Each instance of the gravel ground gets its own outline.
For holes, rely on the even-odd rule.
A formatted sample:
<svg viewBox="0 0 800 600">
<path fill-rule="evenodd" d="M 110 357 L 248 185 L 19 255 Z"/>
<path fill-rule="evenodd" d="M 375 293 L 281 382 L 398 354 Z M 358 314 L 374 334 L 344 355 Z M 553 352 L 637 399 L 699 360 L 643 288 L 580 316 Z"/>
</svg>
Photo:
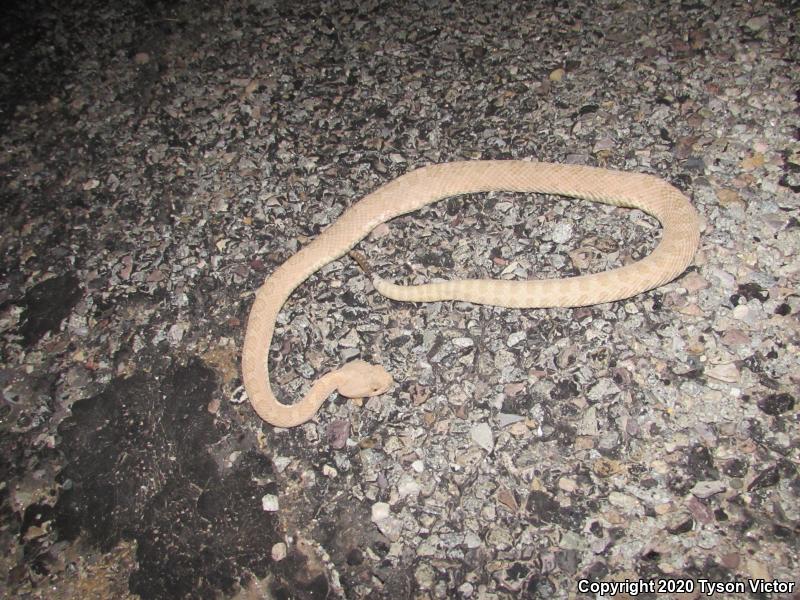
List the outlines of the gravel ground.
<svg viewBox="0 0 800 600">
<path fill-rule="evenodd" d="M 706 597 L 713 581 L 716 598 L 799 598 L 800 480 L 798 419 L 800 320 L 800 82 L 797 3 L 725 1 L 478 2 L 362 3 L 76 1 L 70 9 L 35 0 L 6 10 L 0 54 L 1 284 L 0 586 L 17 598 L 592 598 L 581 587 L 628 580 L 644 584 L 615 597 Z M 245 400 L 237 365 L 252 293 L 270 272 L 362 196 L 417 165 L 476 158 L 513 158 L 594 165 L 657 174 L 689 194 L 704 220 L 701 248 L 688 272 L 671 284 L 627 301 L 584 308 L 518 311 L 458 303 L 402 304 L 380 297 L 352 259 L 337 260 L 298 288 L 282 311 L 270 358 L 273 383 L 287 402 L 299 398 L 314 378 L 354 356 L 378 360 L 398 382 L 390 392 L 362 403 L 332 397 L 313 422 L 286 431 L 263 424 Z M 544 196 L 494 193 L 453 198 L 382 226 L 359 247 L 377 273 L 407 282 L 468 277 L 559 277 L 611 268 L 646 255 L 659 239 L 658 224 L 643 213 Z M 758 580 L 785 582 L 784 589 L 750 591 Z"/>
</svg>

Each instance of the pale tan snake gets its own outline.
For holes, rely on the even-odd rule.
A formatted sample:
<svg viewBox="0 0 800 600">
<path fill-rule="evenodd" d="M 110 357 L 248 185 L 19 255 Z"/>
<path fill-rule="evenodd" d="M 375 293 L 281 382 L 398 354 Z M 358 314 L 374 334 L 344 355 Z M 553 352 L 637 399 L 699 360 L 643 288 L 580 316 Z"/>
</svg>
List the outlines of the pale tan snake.
<svg viewBox="0 0 800 600">
<path fill-rule="evenodd" d="M 699 217 L 686 197 L 674 187 L 657 177 L 582 166 L 516 161 L 468 161 L 433 165 L 410 172 L 381 187 L 346 210 L 338 220 L 279 267 L 258 290 L 249 317 L 243 348 L 242 367 L 245 389 L 259 417 L 276 426 L 291 427 L 310 420 L 328 396 L 335 391 L 349 397 L 364 397 L 385 393 L 394 381 L 382 366 L 353 361 L 319 378 L 301 401 L 291 405 L 280 403 L 271 391 L 267 359 L 276 320 L 281 307 L 294 289 L 320 268 L 345 254 L 377 226 L 399 215 L 416 210 L 432 202 L 454 195 L 498 190 L 562 195 L 642 210 L 658 219 L 663 227 L 662 239 L 655 250 L 642 260 L 610 271 L 562 279 L 520 281 L 498 280 L 466 280 L 411 286 L 398 286 L 374 277 L 373 284 L 380 293 L 395 300 L 416 301 L 458 300 L 514 308 L 572 307 L 603 303 L 627 298 L 667 283 L 683 272 L 691 260 L 699 242 Z"/>
</svg>

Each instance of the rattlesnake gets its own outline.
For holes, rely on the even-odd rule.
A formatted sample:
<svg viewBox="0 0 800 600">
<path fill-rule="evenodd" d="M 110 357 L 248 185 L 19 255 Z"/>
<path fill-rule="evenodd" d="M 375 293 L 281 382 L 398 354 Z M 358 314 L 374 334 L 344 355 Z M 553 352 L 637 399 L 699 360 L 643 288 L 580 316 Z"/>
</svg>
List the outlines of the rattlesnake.
<svg viewBox="0 0 800 600">
<path fill-rule="evenodd" d="M 699 217 L 686 197 L 674 187 L 657 177 L 583 166 L 515 161 L 466 161 L 432 165 L 412 171 L 384 185 L 346 210 L 338 220 L 279 267 L 258 290 L 249 317 L 243 348 L 242 367 L 245 389 L 254 408 L 262 419 L 276 426 L 291 427 L 311 419 L 325 399 L 335 390 L 348 397 L 362 397 L 382 394 L 393 385 L 392 377 L 382 367 L 357 360 L 319 378 L 302 401 L 291 405 L 280 403 L 273 394 L 270 386 L 267 359 L 278 313 L 291 292 L 317 270 L 346 253 L 377 226 L 399 215 L 416 210 L 432 202 L 454 195 L 497 190 L 555 194 L 639 209 L 657 218 L 663 226 L 662 239 L 654 251 L 642 260 L 610 271 L 568 278 L 524 281 L 492 280 L 466 280 L 411 286 L 398 286 L 374 276 L 373 283 L 378 292 L 394 300 L 417 301 L 458 300 L 514 308 L 570 307 L 597 304 L 627 298 L 669 282 L 683 272 L 691 260 L 699 242 Z"/>
</svg>

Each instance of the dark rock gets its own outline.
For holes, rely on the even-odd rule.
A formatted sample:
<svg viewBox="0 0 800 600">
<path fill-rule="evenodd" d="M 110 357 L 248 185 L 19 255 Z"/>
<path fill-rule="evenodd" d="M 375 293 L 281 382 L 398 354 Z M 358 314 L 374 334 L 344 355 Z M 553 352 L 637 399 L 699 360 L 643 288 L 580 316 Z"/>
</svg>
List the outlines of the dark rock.
<svg viewBox="0 0 800 600">
<path fill-rule="evenodd" d="M 22 324 L 19 331 L 23 338 L 25 344 L 29 346 L 35 343 L 47 333 L 56 330 L 78 302 L 83 294 L 78 279 L 72 272 L 49 279 L 34 286 L 27 291 L 22 302 L 24 309 L 22 317 Z"/>
<path fill-rule="evenodd" d="M 773 416 L 777 416 L 783 413 L 793 410 L 795 405 L 795 399 L 790 393 L 780 393 L 778 394 L 771 394 L 757 401 L 757 405 L 759 409 L 768 414 Z"/>
<path fill-rule="evenodd" d="M 780 470 L 778 465 L 773 465 L 761 471 L 750 483 L 747 488 L 748 492 L 775 486 L 780 480 Z"/>
</svg>

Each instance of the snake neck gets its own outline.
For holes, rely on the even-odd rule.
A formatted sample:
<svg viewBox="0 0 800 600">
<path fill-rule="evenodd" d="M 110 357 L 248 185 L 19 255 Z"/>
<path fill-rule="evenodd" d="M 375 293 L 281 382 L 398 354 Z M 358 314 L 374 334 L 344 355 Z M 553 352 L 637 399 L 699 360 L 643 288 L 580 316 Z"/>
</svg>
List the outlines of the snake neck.
<svg viewBox="0 0 800 600">
<path fill-rule="evenodd" d="M 275 426 L 282 427 L 292 427 L 306 422 L 312 418 L 330 395 L 338 389 L 338 371 L 333 371 L 324 375 L 315 381 L 306 395 L 301 401 L 294 404 L 284 404 L 277 400 L 270 390 L 267 394 L 263 394 L 257 397 L 253 404 L 254 408 L 261 418 Z"/>
<path fill-rule="evenodd" d="M 294 404 L 283 404 L 275 397 L 269 382 L 268 355 L 278 311 L 295 286 L 285 284 L 279 278 L 268 281 L 258 292 L 249 317 L 244 343 L 242 362 L 242 371 L 245 388 L 252 405 L 260 417 L 274 426 L 283 427 L 291 427 L 310 420 L 327 398 L 337 389 L 341 376 L 338 371 L 333 371 L 321 377 L 313 383 L 308 393 L 301 401 Z"/>
<path fill-rule="evenodd" d="M 341 377 L 338 370 L 327 373 L 316 380 L 302 400 L 293 404 L 285 404 L 279 401 L 274 394 L 269 383 L 269 372 L 267 366 L 267 351 L 270 342 L 266 342 L 263 346 L 259 344 L 259 354 L 252 355 L 255 359 L 256 368 L 248 369 L 243 369 L 245 376 L 245 385 L 250 401 L 258 415 L 264 420 L 277 427 L 292 427 L 303 423 L 311 419 L 330 395 L 337 390 Z"/>
</svg>

